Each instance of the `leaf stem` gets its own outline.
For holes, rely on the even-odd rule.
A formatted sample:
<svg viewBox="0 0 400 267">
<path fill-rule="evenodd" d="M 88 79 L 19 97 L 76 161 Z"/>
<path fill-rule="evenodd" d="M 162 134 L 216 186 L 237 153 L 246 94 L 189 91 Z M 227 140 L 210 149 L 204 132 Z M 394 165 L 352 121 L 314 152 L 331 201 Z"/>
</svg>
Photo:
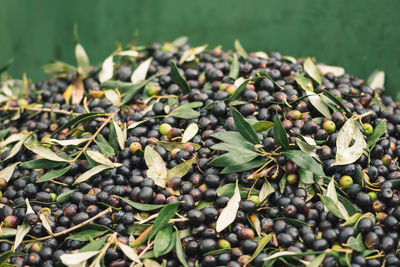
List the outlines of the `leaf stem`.
<svg viewBox="0 0 400 267">
<path fill-rule="evenodd" d="M 111 212 L 112 212 L 112 208 L 110 206 L 109 208 L 99 213 L 93 217 L 79 224 L 65 230 L 61 232 L 56 233 L 52 235 L 47 236 L 35 239 L 29 240 L 24 241 L 24 242 L 41 241 L 67 234 L 68 233 L 80 228 L 81 227 Z"/>
</svg>

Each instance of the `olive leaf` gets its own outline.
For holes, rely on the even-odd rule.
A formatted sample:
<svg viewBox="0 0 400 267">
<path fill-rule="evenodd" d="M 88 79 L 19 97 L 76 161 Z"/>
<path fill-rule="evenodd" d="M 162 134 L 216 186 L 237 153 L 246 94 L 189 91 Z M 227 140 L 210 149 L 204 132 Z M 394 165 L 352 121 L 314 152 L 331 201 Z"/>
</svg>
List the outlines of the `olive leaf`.
<svg viewBox="0 0 400 267">
<path fill-rule="evenodd" d="M 98 146 L 100 151 L 104 156 L 108 158 L 114 155 L 115 155 L 114 149 L 113 148 L 109 143 L 104 137 L 103 135 L 99 134 L 98 135 L 95 140 L 96 145 Z"/>
<path fill-rule="evenodd" d="M 146 164 L 149 169 L 147 171 L 147 176 L 152 179 L 154 180 L 155 184 L 165 189 L 168 174 L 165 162 L 159 154 L 149 145 L 145 147 L 144 153 L 144 157 Z"/>
<path fill-rule="evenodd" d="M 185 62 L 189 62 L 195 60 L 197 55 L 203 52 L 208 46 L 206 43 L 205 45 L 197 47 L 186 49 L 183 53 L 179 60 L 179 65 L 181 65 Z"/>
<path fill-rule="evenodd" d="M 155 257 L 160 257 L 158 256 L 164 255 L 165 252 L 168 248 L 172 239 L 172 226 L 170 225 L 168 225 L 162 229 L 156 234 L 154 244 L 154 253 Z"/>
<path fill-rule="evenodd" d="M 65 238 L 67 240 L 87 241 L 89 241 L 95 238 L 103 235 L 107 233 L 110 230 L 102 230 L 88 229 L 70 235 Z"/>
<path fill-rule="evenodd" d="M 339 107 L 346 112 L 346 116 L 351 117 L 352 115 L 352 114 L 344 105 L 341 99 L 333 95 L 327 90 L 323 90 L 323 95 L 325 96 L 333 102 Z"/>
<path fill-rule="evenodd" d="M 305 138 L 303 137 L 305 141 L 302 140 L 298 138 L 295 139 L 296 141 L 297 146 L 301 149 L 300 150 L 306 153 L 317 160 L 317 161 L 321 162 L 321 161 L 318 155 L 314 152 L 316 147 L 316 145 L 315 141 L 311 138 L 307 137 Z M 315 142 L 310 142 L 310 138 L 313 141 Z M 311 143 L 315 144 L 313 145 L 309 144 Z M 306 141 L 308 140 L 309 142 Z"/>
<path fill-rule="evenodd" d="M 90 158 L 98 163 L 105 165 L 110 165 L 108 166 L 113 167 L 114 163 L 109 159 L 106 157 L 101 153 L 97 151 L 91 150 L 86 150 L 86 152 L 85 152 Z"/>
<path fill-rule="evenodd" d="M 307 266 L 308 267 L 317 267 L 321 266 L 322 263 L 326 255 L 326 253 L 322 253 L 324 254 L 321 254 L 312 259 Z"/>
<path fill-rule="evenodd" d="M 329 197 L 324 195 L 320 195 L 320 197 L 323 203 L 327 210 L 331 212 L 334 215 L 339 218 L 344 219 L 345 219 L 335 202 Z"/>
<path fill-rule="evenodd" d="M 89 138 L 82 138 L 78 139 L 70 139 L 64 140 L 50 139 L 45 143 L 57 144 L 63 146 L 77 146 L 89 140 Z"/>
<path fill-rule="evenodd" d="M 0 171 L 0 178 L 6 179 L 4 180 L 7 182 L 8 182 L 12 176 L 16 168 L 21 162 L 17 162 L 12 164 L 11 164 Z"/>
<path fill-rule="evenodd" d="M 27 134 L 22 135 L 18 142 L 14 145 L 10 151 L 8 156 L 4 159 L 1 161 L 5 161 L 15 156 L 20 150 L 25 141 L 29 138 L 31 134 L 25 133 Z M 6 142 L 8 140 L 5 140 L 5 144 Z"/>
<path fill-rule="evenodd" d="M 107 116 L 107 114 L 105 113 L 86 113 L 77 116 L 71 119 L 66 123 L 60 127 L 50 135 L 53 136 L 65 129 L 68 128 L 68 129 L 72 129 L 79 125 L 80 124 L 88 120 L 92 120 L 96 118 L 101 117 Z"/>
<path fill-rule="evenodd" d="M 183 105 L 180 106 L 173 110 L 172 111 L 168 116 L 170 116 L 178 118 L 190 120 L 190 119 L 194 119 L 200 116 L 200 112 L 194 110 L 193 108 L 197 108 L 202 106 L 204 104 L 201 102 L 193 102 Z"/>
<path fill-rule="evenodd" d="M 274 124 L 273 122 L 267 121 L 263 121 L 265 120 L 260 121 L 253 119 L 246 119 L 246 120 L 256 132 L 262 132 L 272 128 Z"/>
<path fill-rule="evenodd" d="M 306 169 L 300 168 L 298 172 L 299 173 L 300 181 L 304 184 L 314 184 L 315 182 L 313 178 L 313 172 L 310 171 Z"/>
<path fill-rule="evenodd" d="M 237 54 L 244 58 L 247 58 L 248 54 L 247 53 L 242 46 L 239 41 L 239 40 L 236 39 L 234 42 L 234 46 L 236 50 Z"/>
<path fill-rule="evenodd" d="M 238 58 L 236 54 L 233 54 L 233 56 L 230 68 L 229 77 L 235 80 L 236 79 L 238 78 L 240 69 L 240 64 Z"/>
<path fill-rule="evenodd" d="M 199 128 L 197 123 L 192 123 L 188 125 L 188 126 L 185 130 L 182 137 L 182 143 L 185 143 L 191 140 L 198 132 Z"/>
<path fill-rule="evenodd" d="M 275 192 L 275 190 L 271 184 L 266 180 L 265 181 L 260 190 L 259 196 L 260 200 L 260 204 L 261 203 L 270 195 Z"/>
<path fill-rule="evenodd" d="M 145 204 L 132 201 L 132 200 L 115 195 L 113 196 L 121 199 L 121 200 L 134 208 L 141 211 L 151 211 L 159 209 L 163 207 L 164 205 L 149 204 Z"/>
<path fill-rule="evenodd" d="M 40 183 L 45 182 L 50 180 L 55 179 L 63 175 L 69 171 L 72 167 L 72 165 L 68 165 L 68 166 L 63 168 L 54 170 L 47 172 L 37 180 L 36 179 L 36 183 Z"/>
<path fill-rule="evenodd" d="M 83 99 L 85 90 L 84 89 L 84 85 L 82 77 L 78 75 L 76 75 L 73 79 L 71 85 L 71 92 L 72 104 L 79 104 L 82 100 Z"/>
<path fill-rule="evenodd" d="M 156 144 L 161 146 L 165 148 L 167 151 L 171 151 L 177 148 L 179 149 L 183 149 L 186 144 L 188 144 L 188 143 L 176 142 L 158 141 L 157 140 Z M 200 149 L 202 147 L 198 144 L 193 143 L 189 143 L 189 144 L 193 145 L 196 151 Z"/>
<path fill-rule="evenodd" d="M 350 164 L 356 161 L 360 158 L 367 146 L 362 133 L 357 126 L 355 120 L 351 118 L 351 119 L 347 120 L 340 130 L 337 136 L 336 145 L 337 149 L 335 162 L 331 166 L 340 165 L 345 165 Z"/>
<path fill-rule="evenodd" d="M 317 67 L 322 75 L 326 75 L 328 73 L 332 73 L 334 76 L 339 77 L 345 74 L 345 69 L 341 67 L 336 66 L 332 66 L 321 64 L 317 64 Z"/>
<path fill-rule="evenodd" d="M 146 267 L 161 267 L 161 266 L 157 261 L 150 259 L 144 259 L 143 262 L 143 266 Z"/>
<path fill-rule="evenodd" d="M 7 251 L 6 251 L 0 254 L 0 266 L 7 266 L 6 264 L 12 253 L 12 252 L 13 251 L 9 250 Z M 0 72 L 1 74 L 1 70 Z"/>
<path fill-rule="evenodd" d="M 104 97 L 111 102 L 113 106 L 120 106 L 121 102 L 121 95 L 116 91 L 118 90 L 113 90 L 109 89 L 104 91 Z"/>
<path fill-rule="evenodd" d="M 192 159 L 185 161 L 175 166 L 169 170 L 167 172 L 167 180 L 171 178 L 176 177 L 181 178 L 187 174 L 194 162 L 195 158 L 192 158 Z"/>
<path fill-rule="evenodd" d="M 51 62 L 47 64 L 42 66 L 41 68 L 44 72 L 57 76 L 64 75 L 68 73 L 72 73 L 76 71 L 76 67 L 61 61 L 56 60 L 52 60 Z"/>
<path fill-rule="evenodd" d="M 222 210 L 217 220 L 216 225 L 216 232 L 220 232 L 230 225 L 232 223 L 233 223 L 236 218 L 236 215 L 239 208 L 239 204 L 241 199 L 240 192 L 238 185 L 238 183 L 236 183 L 235 191 L 233 196 L 232 197 L 228 202 L 226 207 Z"/>
<path fill-rule="evenodd" d="M 263 250 L 266 246 L 271 240 L 272 238 L 272 234 L 269 234 L 265 236 L 258 242 L 258 245 L 256 249 L 253 253 L 251 257 L 248 262 L 248 263 L 253 261 Z M 246 263 L 245 267 L 247 265 Z"/>
<path fill-rule="evenodd" d="M 322 166 L 316 162 L 313 158 L 306 153 L 302 151 L 296 150 L 292 150 L 290 151 L 286 151 L 282 152 L 283 155 L 294 162 L 301 168 L 312 172 L 319 177 L 325 177 L 325 175 L 323 171 Z"/>
<path fill-rule="evenodd" d="M 76 61 L 78 66 L 77 70 L 82 76 L 86 77 L 89 75 L 90 65 L 89 59 L 87 54 L 85 50 L 81 44 L 80 43 L 76 43 L 75 48 L 75 53 Z"/>
<path fill-rule="evenodd" d="M 274 140 L 277 145 L 282 147 L 286 149 L 289 149 L 289 140 L 287 136 L 287 134 L 280 120 L 278 115 L 276 114 L 274 119 L 273 132 L 274 136 Z"/>
<path fill-rule="evenodd" d="M 385 134 L 387 126 L 386 121 L 382 121 L 376 126 L 375 127 L 373 133 L 368 137 L 367 144 L 370 148 L 374 147 L 377 142 L 382 135 Z"/>
<path fill-rule="evenodd" d="M 162 229 L 169 223 L 169 220 L 175 216 L 181 203 L 182 202 L 171 202 L 162 208 L 159 213 L 155 220 L 148 237 L 148 240 L 150 240 Z"/>
<path fill-rule="evenodd" d="M 191 89 L 189 85 L 186 80 L 182 77 L 174 61 L 170 61 L 171 73 L 171 77 L 174 83 L 178 85 L 182 91 L 182 92 L 186 93 L 190 93 Z"/>
<path fill-rule="evenodd" d="M 89 179 L 93 176 L 105 170 L 112 168 L 114 168 L 109 165 L 99 165 L 92 168 L 82 174 L 74 181 L 73 185 L 83 182 Z M 122 166 L 121 165 L 121 164 L 114 163 L 114 167 Z"/>
<path fill-rule="evenodd" d="M 77 191 L 79 189 L 72 189 L 74 190 L 69 190 L 57 196 L 56 201 L 59 203 L 63 203 L 69 200 L 73 193 Z"/>
<path fill-rule="evenodd" d="M 317 67 L 309 57 L 305 60 L 304 65 L 304 69 L 309 76 L 319 84 L 323 83 L 322 82 L 320 73 Z"/>
<path fill-rule="evenodd" d="M 137 57 L 139 56 L 139 52 L 138 52 L 135 50 L 123 50 L 125 51 L 121 51 L 116 54 L 116 55 L 120 56 L 133 57 Z"/>
<path fill-rule="evenodd" d="M 64 254 L 60 256 L 60 259 L 63 264 L 69 267 L 86 266 L 86 261 L 100 253 L 100 251 L 89 251 L 85 252 L 82 252 L 70 254 Z"/>
<path fill-rule="evenodd" d="M 328 106 L 322 99 L 320 95 L 314 93 L 309 91 L 305 91 L 306 95 L 308 95 L 308 98 L 311 104 L 323 115 L 327 118 L 331 119 L 331 114 Z"/>
<path fill-rule="evenodd" d="M 41 144 L 39 142 L 36 138 L 32 137 L 30 137 L 24 144 L 25 147 L 33 152 L 38 155 L 49 160 L 63 162 L 68 162 L 68 160 L 60 157 L 49 148 L 44 146 Z"/>
<path fill-rule="evenodd" d="M 338 199 L 338 196 L 335 187 L 334 179 L 333 176 L 327 188 L 326 196 L 332 199 L 332 200 L 335 204 L 339 210 L 343 218 L 346 220 L 350 217 L 346 209 L 343 205 Z"/>
<path fill-rule="evenodd" d="M 296 219 L 288 217 L 279 217 L 272 219 L 275 221 L 282 220 L 298 228 L 302 227 L 303 226 L 309 226 L 306 222 Z"/>
<path fill-rule="evenodd" d="M 21 243 L 30 230 L 31 226 L 24 221 L 21 225 L 18 225 L 16 232 L 15 238 L 12 251 L 15 252 L 15 251 Z M 28 199 L 25 200 L 27 208 L 26 213 L 27 214 L 35 213 L 34 212 L 32 208 Z"/>
<path fill-rule="evenodd" d="M 140 259 L 135 250 L 131 247 L 120 242 L 117 242 L 117 243 L 119 247 L 122 251 L 126 257 L 127 257 L 134 262 L 141 264 L 141 263 Z"/>
<path fill-rule="evenodd" d="M 376 89 L 384 89 L 385 75 L 385 71 L 375 70 L 369 77 L 367 81 L 367 83 L 371 89 L 375 90 Z"/>
<path fill-rule="evenodd" d="M 149 58 L 141 63 L 133 72 L 130 78 L 131 83 L 136 84 L 137 84 L 145 80 L 149 68 L 152 61 L 152 57 Z"/>
<path fill-rule="evenodd" d="M 306 77 L 302 75 L 298 75 L 294 77 L 294 78 L 297 83 L 302 89 L 306 91 L 313 92 L 314 90 L 313 85 L 311 80 Z"/>
<path fill-rule="evenodd" d="M 48 232 L 48 233 L 52 235 L 53 234 L 50 224 L 50 222 L 46 214 L 44 213 L 46 212 L 38 212 L 38 214 L 43 226 Z"/>
<path fill-rule="evenodd" d="M 260 144 L 260 141 L 257 134 L 253 128 L 251 126 L 244 118 L 241 113 L 231 106 L 230 108 L 231 110 L 234 121 L 235 126 L 239 133 L 248 141 L 253 144 Z"/>
<path fill-rule="evenodd" d="M 363 241 L 362 234 L 360 233 L 355 237 L 351 236 L 347 241 L 349 247 L 358 252 L 362 252 L 366 249 L 364 244 Z"/>
<path fill-rule="evenodd" d="M 123 150 L 125 147 L 125 142 L 127 137 L 124 132 L 123 132 L 121 128 L 115 121 L 116 120 L 112 120 L 113 128 L 115 132 L 116 137 L 119 147 Z"/>
<path fill-rule="evenodd" d="M 105 59 L 102 65 L 101 70 L 98 75 L 98 80 L 99 78 L 100 83 L 102 83 L 112 78 L 113 76 L 114 67 L 113 56 L 111 55 Z"/>
<path fill-rule="evenodd" d="M 188 263 L 187 263 L 186 259 L 182 246 L 180 234 L 180 231 L 176 231 L 176 243 L 175 248 L 177 257 L 181 264 L 185 267 L 189 267 Z"/>
</svg>

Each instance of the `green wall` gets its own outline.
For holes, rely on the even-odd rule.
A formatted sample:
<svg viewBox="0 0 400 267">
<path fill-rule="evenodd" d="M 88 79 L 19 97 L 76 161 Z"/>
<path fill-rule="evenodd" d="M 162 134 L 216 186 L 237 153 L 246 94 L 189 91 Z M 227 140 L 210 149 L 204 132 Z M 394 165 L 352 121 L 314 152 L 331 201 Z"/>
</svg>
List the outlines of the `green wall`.
<svg viewBox="0 0 400 267">
<path fill-rule="evenodd" d="M 318 60 L 334 65 L 341 65 L 349 72 L 365 78 L 377 67 L 387 73 L 386 86 L 392 95 L 396 95 L 400 88 L 400 1 L 396 0 L 375 1 L 369 0 L 336 0 L 332 1 L 312 0 L 270 0 L 217 0 L 190 1 L 186 0 L 160 1 L 151 0 L 139 1 L 129 1 L 83 0 L 77 1 L 33 0 L 0 0 L 0 67 L 10 58 L 14 58 L 15 62 L 10 70 L 11 75 L 18 76 L 25 72 L 35 80 L 46 77 L 39 68 L 54 57 L 74 64 L 72 32 L 74 22 L 78 23 L 80 39 L 87 51 L 93 63 L 99 63 L 115 48 L 114 42 L 119 41 L 125 44 L 131 39 L 135 30 L 139 30 L 139 42 L 146 45 L 154 41 L 168 41 L 182 35 L 189 35 L 192 46 L 207 43 L 212 47 L 221 44 L 225 49 L 232 48 L 234 39 L 238 38 L 247 50 L 277 50 L 287 55 L 300 56 L 315 56 Z"/>
</svg>

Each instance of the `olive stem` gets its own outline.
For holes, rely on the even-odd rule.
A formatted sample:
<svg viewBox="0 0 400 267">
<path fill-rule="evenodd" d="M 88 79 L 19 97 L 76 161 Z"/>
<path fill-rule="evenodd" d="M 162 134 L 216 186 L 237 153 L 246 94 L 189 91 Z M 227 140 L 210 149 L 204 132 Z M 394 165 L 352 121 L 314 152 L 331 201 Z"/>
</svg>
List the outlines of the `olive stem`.
<svg viewBox="0 0 400 267">
<path fill-rule="evenodd" d="M 91 137 L 75 158 L 70 162 L 72 164 L 76 162 L 79 158 L 86 150 L 89 146 L 95 139 L 97 136 L 101 131 L 111 120 L 114 116 L 116 114 L 119 112 L 119 109 L 118 109 L 108 116 L 108 117 L 97 130 Z"/>
<path fill-rule="evenodd" d="M 107 242 L 101 250 L 100 252 L 90 265 L 89 267 L 93 267 L 97 265 L 98 263 L 103 257 L 106 253 L 109 247 L 115 242 L 117 234 L 119 233 L 115 232 L 108 238 Z"/>
<path fill-rule="evenodd" d="M 140 258 L 142 256 L 153 246 L 154 242 L 155 241 L 152 241 L 149 243 L 148 244 L 138 256 Z"/>
<path fill-rule="evenodd" d="M 97 219 L 98 218 L 103 216 L 111 212 L 112 212 L 112 208 L 110 206 L 109 208 L 99 213 L 93 217 L 81 223 L 63 231 L 56 233 L 52 235 L 47 236 L 35 239 L 29 240 L 24 241 L 24 242 L 41 241 L 56 237 L 67 234 L 68 233 L 80 228 L 81 227 Z"/>
</svg>

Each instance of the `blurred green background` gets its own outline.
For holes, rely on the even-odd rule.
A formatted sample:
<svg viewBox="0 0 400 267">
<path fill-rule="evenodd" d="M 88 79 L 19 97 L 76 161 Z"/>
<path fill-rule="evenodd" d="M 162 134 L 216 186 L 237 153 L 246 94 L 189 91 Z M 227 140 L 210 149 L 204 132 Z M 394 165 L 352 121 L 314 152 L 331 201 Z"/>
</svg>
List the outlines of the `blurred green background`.
<svg viewBox="0 0 400 267">
<path fill-rule="evenodd" d="M 221 0 L 217 1 L 207 0 L 199 1 L 177 0 L 164 1 L 148 0 L 111 1 L 103 0 L 66 1 L 42 0 L 0 0 L 0 67 L 10 58 L 16 59 L 9 71 L 14 77 L 20 77 L 25 72 L 31 79 L 38 80 L 47 76 L 39 69 L 53 57 L 74 64 L 73 39 L 73 24 L 78 23 L 80 40 L 87 51 L 93 64 L 99 63 L 111 52 L 115 49 L 115 40 L 125 44 L 131 40 L 134 32 L 138 30 L 139 44 L 149 44 L 154 41 L 170 41 L 182 35 L 190 36 L 189 43 L 196 46 L 207 43 L 212 47 L 221 44 L 226 49 L 233 49 L 233 41 L 238 38 L 246 50 L 280 51 L 283 55 L 302 56 L 314 56 L 320 61 L 333 65 L 341 65 L 349 72 L 366 79 L 373 70 L 382 68 L 386 73 L 386 89 L 393 95 L 400 99 L 400 25 L 400 0 L 394 0 L 338 0 L 332 1 L 310 0 L 268 0 Z"/>
</svg>

